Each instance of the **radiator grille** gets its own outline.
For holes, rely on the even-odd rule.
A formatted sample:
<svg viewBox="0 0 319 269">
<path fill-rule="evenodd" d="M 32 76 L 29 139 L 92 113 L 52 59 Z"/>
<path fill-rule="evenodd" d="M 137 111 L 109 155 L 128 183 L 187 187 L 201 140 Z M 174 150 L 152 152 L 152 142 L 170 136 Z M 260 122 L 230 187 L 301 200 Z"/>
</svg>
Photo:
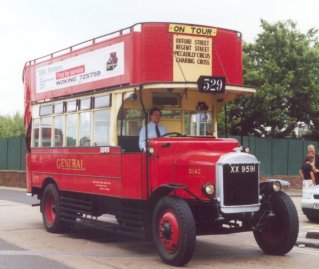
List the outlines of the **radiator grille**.
<svg viewBox="0 0 319 269">
<path fill-rule="evenodd" d="M 259 191 L 258 168 L 258 164 L 224 164 L 223 168 L 223 172 L 224 198 L 224 206 L 249 205 L 254 204 L 258 204 L 259 200 Z"/>
</svg>

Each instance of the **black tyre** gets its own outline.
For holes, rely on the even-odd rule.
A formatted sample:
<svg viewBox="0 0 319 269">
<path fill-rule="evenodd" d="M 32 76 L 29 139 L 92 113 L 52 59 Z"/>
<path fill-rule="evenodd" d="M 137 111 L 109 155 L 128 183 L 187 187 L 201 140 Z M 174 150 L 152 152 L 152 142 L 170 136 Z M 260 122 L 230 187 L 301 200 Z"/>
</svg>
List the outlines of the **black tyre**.
<svg viewBox="0 0 319 269">
<path fill-rule="evenodd" d="M 42 199 L 41 200 L 41 208 L 43 220 L 44 225 L 47 231 L 53 233 L 65 232 L 70 230 L 71 226 L 71 225 L 62 221 L 61 222 L 61 217 L 59 203 L 60 196 L 59 192 L 57 188 L 54 184 L 48 184 L 45 188 Z"/>
<path fill-rule="evenodd" d="M 191 211 L 187 203 L 182 199 L 175 197 L 168 196 L 162 198 L 157 204 L 154 210 L 152 222 L 153 239 L 156 247 L 162 260 L 166 263 L 175 266 L 182 266 L 188 262 L 191 259 L 195 249 L 196 241 L 196 232 L 194 219 Z"/>
<path fill-rule="evenodd" d="M 272 208 L 273 212 L 275 216 L 266 218 L 263 224 L 264 224 L 261 230 L 255 230 L 254 234 L 256 241 L 259 246 L 265 253 L 275 255 L 283 255 L 290 251 L 293 247 L 297 239 L 299 228 L 299 222 L 297 212 L 295 207 L 292 201 L 288 195 L 282 192 L 276 192 L 271 195 L 270 201 Z"/>
</svg>

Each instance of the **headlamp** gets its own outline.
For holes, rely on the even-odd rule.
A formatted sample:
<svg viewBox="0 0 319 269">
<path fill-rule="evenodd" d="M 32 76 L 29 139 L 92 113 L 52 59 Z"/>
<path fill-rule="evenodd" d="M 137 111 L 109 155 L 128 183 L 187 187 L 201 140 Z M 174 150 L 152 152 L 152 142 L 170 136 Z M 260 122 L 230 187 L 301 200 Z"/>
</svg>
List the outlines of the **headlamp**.
<svg viewBox="0 0 319 269">
<path fill-rule="evenodd" d="M 210 183 L 206 183 L 206 184 L 202 186 L 202 191 L 204 195 L 210 197 L 214 194 L 215 190 L 215 189 L 214 185 Z"/>
<path fill-rule="evenodd" d="M 281 183 L 278 181 L 274 181 L 272 184 L 273 189 L 275 192 L 279 192 L 281 189 Z"/>
<path fill-rule="evenodd" d="M 155 150 L 154 147 L 149 147 L 148 151 L 150 154 L 154 154 Z"/>
</svg>

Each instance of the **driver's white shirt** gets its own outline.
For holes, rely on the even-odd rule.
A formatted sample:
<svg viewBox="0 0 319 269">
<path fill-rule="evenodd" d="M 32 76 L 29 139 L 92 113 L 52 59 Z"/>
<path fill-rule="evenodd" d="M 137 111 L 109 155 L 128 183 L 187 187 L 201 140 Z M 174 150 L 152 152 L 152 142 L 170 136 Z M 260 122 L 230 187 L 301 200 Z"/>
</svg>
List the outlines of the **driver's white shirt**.
<svg viewBox="0 0 319 269">
<path fill-rule="evenodd" d="M 145 126 L 143 126 L 140 132 L 139 139 L 139 146 L 140 150 L 146 151 L 145 141 L 146 137 L 146 133 Z M 157 137 L 156 130 L 155 128 L 156 124 L 152 122 L 149 122 L 147 126 L 148 134 L 148 138 L 152 138 Z M 163 126 L 159 124 L 157 124 L 161 135 L 165 134 L 167 133 L 167 129 Z"/>
</svg>

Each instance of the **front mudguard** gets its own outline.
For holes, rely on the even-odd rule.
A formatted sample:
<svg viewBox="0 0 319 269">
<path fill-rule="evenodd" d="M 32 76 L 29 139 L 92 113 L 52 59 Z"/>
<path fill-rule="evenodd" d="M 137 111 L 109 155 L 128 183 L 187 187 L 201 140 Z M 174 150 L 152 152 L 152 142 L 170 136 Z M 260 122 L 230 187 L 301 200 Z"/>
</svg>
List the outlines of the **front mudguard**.
<svg viewBox="0 0 319 269">
<path fill-rule="evenodd" d="M 261 182 L 260 185 L 260 209 L 252 215 L 252 220 L 251 225 L 253 230 L 258 230 L 260 231 L 264 229 L 264 226 L 267 221 L 274 215 L 271 200 L 272 195 L 276 194 L 277 193 L 274 188 L 274 183 L 279 181 L 275 180 L 267 180 L 269 181 Z"/>
<path fill-rule="evenodd" d="M 275 191 L 274 184 L 279 182 L 281 187 L 285 187 L 289 186 L 289 182 L 283 180 L 277 179 L 270 179 L 266 181 L 261 183 L 260 184 L 260 210 L 253 214 L 252 222 L 252 226 L 253 230 L 257 230 L 261 231 L 265 228 L 266 224 L 271 218 L 275 217 L 275 214 L 273 208 L 272 196 L 277 195 L 282 192 L 280 191 Z"/>
<path fill-rule="evenodd" d="M 268 196 L 275 192 L 274 185 L 279 183 L 281 187 L 280 187 L 281 189 L 284 188 L 288 187 L 290 184 L 289 182 L 284 180 L 278 179 L 268 179 L 267 181 L 263 182 L 260 183 L 260 194 L 263 196 Z"/>
</svg>

